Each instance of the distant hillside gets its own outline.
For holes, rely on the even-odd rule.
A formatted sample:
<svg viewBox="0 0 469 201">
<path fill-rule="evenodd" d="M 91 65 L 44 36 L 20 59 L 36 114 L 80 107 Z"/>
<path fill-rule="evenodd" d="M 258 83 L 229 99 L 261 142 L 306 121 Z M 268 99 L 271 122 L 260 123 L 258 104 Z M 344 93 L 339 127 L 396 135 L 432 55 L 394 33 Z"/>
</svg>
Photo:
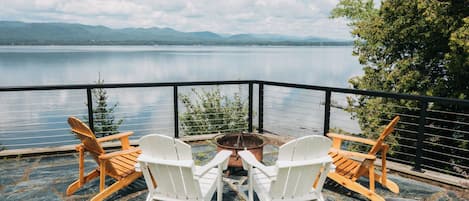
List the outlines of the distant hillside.
<svg viewBox="0 0 469 201">
<path fill-rule="evenodd" d="M 12 21 L 0 21 L 0 45 L 154 45 L 158 44 L 191 45 L 351 45 L 351 41 L 339 41 L 325 38 L 311 37 L 299 37 L 269 34 L 250 34 L 222 35 L 207 31 L 199 32 L 182 32 L 169 28 L 135 28 L 113 29 L 103 26 L 94 26 L 78 24 L 58 23 L 28 23 Z"/>
</svg>

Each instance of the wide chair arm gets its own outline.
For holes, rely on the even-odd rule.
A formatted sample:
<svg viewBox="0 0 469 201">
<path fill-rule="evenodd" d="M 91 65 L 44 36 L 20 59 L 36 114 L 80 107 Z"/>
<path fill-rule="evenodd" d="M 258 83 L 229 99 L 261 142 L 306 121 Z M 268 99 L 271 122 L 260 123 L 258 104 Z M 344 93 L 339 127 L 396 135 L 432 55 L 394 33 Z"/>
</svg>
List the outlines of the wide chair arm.
<svg viewBox="0 0 469 201">
<path fill-rule="evenodd" d="M 129 149 L 123 150 L 110 153 L 101 155 L 99 157 L 100 160 L 108 160 L 117 156 L 127 155 L 133 153 L 141 153 L 141 149 L 139 148 L 131 148 Z"/>
<path fill-rule="evenodd" d="M 232 153 L 231 151 L 223 150 L 219 152 L 218 152 L 214 158 L 208 163 L 207 164 L 196 169 L 196 170 L 194 173 L 196 177 L 201 177 L 211 170 L 211 169 L 217 167 L 222 169 L 218 171 L 221 171 L 226 170 L 228 166 L 228 160 L 230 156 Z"/>
<path fill-rule="evenodd" d="M 339 154 L 343 156 L 350 157 L 359 157 L 359 158 L 375 160 L 376 158 L 376 156 L 375 155 L 367 154 L 356 152 L 342 150 L 334 148 L 331 148 L 329 151 L 333 153 L 335 153 Z"/>
<path fill-rule="evenodd" d="M 376 144 L 376 142 L 372 140 L 364 138 L 347 135 L 338 134 L 334 133 L 327 133 L 327 136 L 333 139 L 333 148 L 340 149 L 340 148 L 342 141 L 349 141 L 358 142 L 370 145 L 372 145 L 372 146 Z"/>
<path fill-rule="evenodd" d="M 329 156 L 324 156 L 317 158 L 308 160 L 290 161 L 277 161 L 277 164 L 278 168 L 291 167 L 295 167 L 309 165 L 323 164 L 332 163 L 332 158 Z"/>
<path fill-rule="evenodd" d="M 244 169 L 249 171 L 250 168 L 253 167 L 257 168 L 259 170 L 264 174 L 270 178 L 273 179 L 276 177 L 276 174 L 274 170 L 274 167 L 268 167 L 259 162 L 251 152 L 244 150 L 246 151 L 242 151 L 238 152 L 238 154 L 241 158 L 243 162 L 243 167 Z"/>
<path fill-rule="evenodd" d="M 97 138 L 97 140 L 100 144 L 101 143 L 114 140 L 120 140 L 121 142 L 122 149 L 125 150 L 130 148 L 129 136 L 135 133 L 131 132 L 122 132 L 124 133 L 120 133 L 107 136 L 99 138 Z"/>
</svg>

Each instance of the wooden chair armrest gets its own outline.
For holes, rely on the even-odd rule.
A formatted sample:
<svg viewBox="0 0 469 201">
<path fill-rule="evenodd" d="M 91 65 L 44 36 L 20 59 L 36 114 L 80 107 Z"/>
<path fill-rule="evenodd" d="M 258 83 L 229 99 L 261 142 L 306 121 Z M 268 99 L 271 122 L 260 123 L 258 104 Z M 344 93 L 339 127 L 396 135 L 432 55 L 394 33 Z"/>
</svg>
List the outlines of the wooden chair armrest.
<svg viewBox="0 0 469 201">
<path fill-rule="evenodd" d="M 123 138 L 123 137 L 127 137 L 133 134 L 133 132 L 122 132 L 124 133 L 115 134 L 99 138 L 97 138 L 97 141 L 100 143 L 113 140 L 117 140 Z"/>
<path fill-rule="evenodd" d="M 112 153 L 104 154 L 100 156 L 99 157 L 100 160 L 108 160 L 114 157 L 118 156 L 125 155 L 133 153 L 141 153 L 141 149 L 139 148 L 133 148 L 125 150 L 124 150 L 113 152 Z"/>
<path fill-rule="evenodd" d="M 222 171 L 228 168 L 228 160 L 230 156 L 232 153 L 232 151 L 222 150 L 223 151 L 218 152 L 214 158 L 208 163 L 206 165 L 202 166 L 195 172 L 195 176 L 201 177 L 202 176 L 208 172 L 209 172 L 209 170 L 220 165 L 222 165 L 221 170 Z"/>
<path fill-rule="evenodd" d="M 97 141 L 100 143 L 108 141 L 115 140 L 119 139 L 121 142 L 122 150 L 125 150 L 130 149 L 131 146 L 130 145 L 129 139 L 128 137 L 134 133 L 132 132 L 124 132 L 122 133 L 116 134 L 103 137 L 99 138 L 97 138 Z"/>
<path fill-rule="evenodd" d="M 238 152 L 238 154 L 242 159 L 243 164 L 243 168 L 246 170 L 249 170 L 249 166 L 258 168 L 258 170 L 270 178 L 273 179 L 276 177 L 275 171 L 273 171 L 274 169 L 270 167 L 268 167 L 259 162 L 255 157 L 250 151 L 242 151 Z"/>
<path fill-rule="evenodd" d="M 339 134 L 333 133 L 327 133 L 327 136 L 334 139 L 337 138 L 343 140 L 358 142 L 371 145 L 375 145 L 377 143 L 374 141 L 369 139 L 358 137 L 346 135 Z"/>
<path fill-rule="evenodd" d="M 361 158 L 375 160 L 376 158 L 376 156 L 374 155 L 367 154 L 355 152 L 348 151 L 336 149 L 331 147 L 330 152 L 337 153 L 344 156 L 349 157 L 353 156 L 355 157 L 359 157 Z"/>
</svg>

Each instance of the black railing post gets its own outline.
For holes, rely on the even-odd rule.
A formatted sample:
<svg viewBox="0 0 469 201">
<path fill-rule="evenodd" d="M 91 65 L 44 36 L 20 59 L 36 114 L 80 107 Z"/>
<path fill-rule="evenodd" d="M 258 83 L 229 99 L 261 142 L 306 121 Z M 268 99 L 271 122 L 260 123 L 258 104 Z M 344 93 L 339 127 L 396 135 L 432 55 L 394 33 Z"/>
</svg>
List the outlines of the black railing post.
<svg viewBox="0 0 469 201">
<path fill-rule="evenodd" d="M 253 84 L 251 81 L 249 84 L 249 95 L 248 100 L 249 98 L 248 107 L 248 132 L 252 132 L 253 130 Z"/>
<path fill-rule="evenodd" d="M 259 133 L 263 133 L 263 117 L 264 99 L 264 85 L 263 83 L 259 83 L 259 92 L 258 96 L 259 100 L 258 111 L 258 131 Z"/>
<path fill-rule="evenodd" d="M 92 95 L 92 89 L 90 88 L 86 88 L 87 95 L 87 99 L 88 115 L 88 123 L 90 128 L 93 132 L 94 134 L 94 117 L 93 112 Z"/>
<path fill-rule="evenodd" d="M 416 171 L 422 172 L 421 168 L 423 152 L 423 145 L 424 135 L 426 120 L 427 113 L 428 103 L 427 101 L 420 101 L 420 112 L 419 125 L 417 137 L 416 148 L 415 164 L 413 170 Z"/>
<path fill-rule="evenodd" d="M 324 107 L 325 111 L 324 116 L 324 135 L 325 135 L 329 132 L 330 126 L 330 115 L 331 97 L 331 90 L 325 90 L 325 100 Z"/>
<path fill-rule="evenodd" d="M 173 104 L 174 110 L 173 108 L 174 114 L 174 136 L 175 138 L 179 138 L 179 123 L 178 106 L 178 88 L 177 86 L 173 86 Z"/>
</svg>

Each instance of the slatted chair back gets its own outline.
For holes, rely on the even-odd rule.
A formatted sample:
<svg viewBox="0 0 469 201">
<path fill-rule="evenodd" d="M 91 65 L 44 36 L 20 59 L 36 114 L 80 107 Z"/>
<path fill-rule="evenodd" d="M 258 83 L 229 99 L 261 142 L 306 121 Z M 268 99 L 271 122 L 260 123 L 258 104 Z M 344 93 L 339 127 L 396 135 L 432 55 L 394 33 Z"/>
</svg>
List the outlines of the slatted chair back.
<svg viewBox="0 0 469 201">
<path fill-rule="evenodd" d="M 384 142 L 387 136 L 391 134 L 394 130 L 395 125 L 397 124 L 400 118 L 399 116 L 396 116 L 385 128 L 381 133 L 377 140 L 376 140 L 374 145 L 373 145 L 368 153 L 370 155 L 375 155 L 380 151 L 388 151 L 386 150 L 381 150 L 386 146 Z M 365 159 L 356 170 L 353 175 L 353 179 L 357 179 L 360 177 L 368 174 L 369 168 L 371 164 L 375 162 L 375 159 Z"/>
<path fill-rule="evenodd" d="M 105 152 L 101 145 L 98 142 L 94 134 L 89 127 L 80 120 L 77 118 L 72 116 L 68 118 L 68 122 L 71 127 L 72 132 L 75 133 L 82 143 L 86 151 L 89 151 L 94 159 L 99 165 L 99 161 L 98 159 L 99 155 L 104 154 Z"/>
<path fill-rule="evenodd" d="M 178 139 L 176 139 L 166 136 L 159 135 L 157 136 L 148 136 L 142 137 L 139 144 L 143 154 L 142 155 L 155 159 L 156 163 L 149 163 L 148 166 L 149 171 L 154 177 L 158 179 L 158 188 L 156 189 L 158 194 L 165 195 L 170 198 L 175 199 L 202 200 L 202 193 L 198 182 L 194 178 L 194 162 L 192 159 L 192 154 L 191 147 L 187 144 Z"/>
<path fill-rule="evenodd" d="M 289 142 L 283 145 L 279 149 L 279 153 L 276 165 L 278 169 L 277 177 L 271 184 L 270 189 L 271 199 L 299 199 L 306 198 L 311 193 L 312 187 L 318 175 L 324 179 L 318 180 L 324 182 L 327 172 L 319 173 L 325 167 L 326 163 L 319 164 L 308 161 L 328 156 L 328 150 L 330 149 L 332 142 L 328 138 L 321 136 L 307 136 Z M 316 185 L 321 189 L 317 189 L 320 193 L 323 183 Z"/>
<path fill-rule="evenodd" d="M 372 155 L 376 155 L 382 148 L 383 147 L 385 138 L 393 132 L 394 130 L 395 125 L 397 124 L 400 118 L 399 116 L 396 116 L 385 128 L 381 133 L 378 139 L 375 141 L 376 143 L 370 150 L 368 154 Z"/>
</svg>

